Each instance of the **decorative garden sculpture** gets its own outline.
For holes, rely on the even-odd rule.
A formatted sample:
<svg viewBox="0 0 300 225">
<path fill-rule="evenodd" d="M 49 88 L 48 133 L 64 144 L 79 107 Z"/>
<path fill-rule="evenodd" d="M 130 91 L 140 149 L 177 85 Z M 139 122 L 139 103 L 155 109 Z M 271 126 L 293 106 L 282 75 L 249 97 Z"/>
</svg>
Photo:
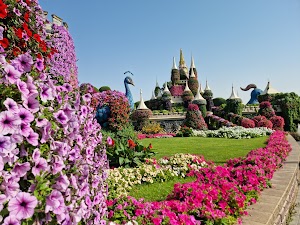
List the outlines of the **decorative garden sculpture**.
<svg viewBox="0 0 300 225">
<path fill-rule="evenodd" d="M 257 97 L 263 92 L 260 88 L 259 90 L 255 84 L 248 84 L 246 88 L 242 88 L 241 86 L 241 90 L 246 91 L 247 91 L 252 88 L 254 88 L 254 89 L 251 93 L 251 98 L 248 102 L 247 104 L 259 104 Z"/>
<path fill-rule="evenodd" d="M 134 86 L 134 85 L 133 81 L 131 77 L 127 76 L 124 80 L 125 90 L 126 91 L 125 95 L 127 98 L 129 102 L 130 108 L 132 110 L 134 110 L 134 103 L 132 95 L 130 90 L 129 85 L 130 84 Z M 127 71 L 123 74 L 129 73 L 133 75 L 130 71 Z"/>
</svg>

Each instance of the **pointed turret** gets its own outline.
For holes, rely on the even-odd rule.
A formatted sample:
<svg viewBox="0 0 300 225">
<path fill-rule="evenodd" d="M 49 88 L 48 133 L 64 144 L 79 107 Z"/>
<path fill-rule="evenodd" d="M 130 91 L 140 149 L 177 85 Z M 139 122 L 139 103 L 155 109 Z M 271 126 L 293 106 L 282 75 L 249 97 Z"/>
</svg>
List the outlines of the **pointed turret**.
<svg viewBox="0 0 300 225">
<path fill-rule="evenodd" d="M 200 82 L 199 87 L 199 91 L 201 95 L 204 93 L 204 89 L 203 91 L 202 86 Z"/>
<path fill-rule="evenodd" d="M 189 72 L 189 76 L 191 77 L 192 73 L 193 70 L 194 76 L 195 77 L 197 78 L 198 76 L 197 75 L 197 71 L 195 65 L 193 56 L 191 56 L 191 64 Z"/>
<path fill-rule="evenodd" d="M 189 78 L 188 69 L 185 62 L 183 54 L 182 49 L 180 49 L 180 57 L 179 66 L 180 76 L 180 80 L 184 80 Z"/>
<path fill-rule="evenodd" d="M 205 91 L 211 91 L 210 87 L 208 85 L 208 81 L 206 79 L 206 86 L 204 90 Z"/>
<path fill-rule="evenodd" d="M 234 90 L 233 84 L 232 86 L 232 92 L 230 97 L 228 98 L 231 99 L 239 99 L 239 98 Z"/>
<path fill-rule="evenodd" d="M 166 93 L 170 93 L 170 89 L 169 91 L 167 83 L 166 81 L 165 84 L 164 91 L 162 92 Z"/>
<path fill-rule="evenodd" d="M 191 71 L 190 76 L 190 78 L 196 78 L 195 74 L 194 73 L 194 68 L 192 66 L 190 70 Z"/>
<path fill-rule="evenodd" d="M 159 87 L 159 85 L 156 77 L 156 87 Z"/>
<path fill-rule="evenodd" d="M 186 79 L 186 85 L 184 91 L 191 91 L 188 85 L 188 81 Z"/>
<path fill-rule="evenodd" d="M 175 61 L 175 57 L 173 57 L 173 64 L 172 69 L 178 69 Z"/>
<path fill-rule="evenodd" d="M 148 109 L 144 102 L 142 95 L 142 89 L 140 89 L 140 102 L 138 108 L 137 106 L 137 110 L 141 110 Z"/>
<path fill-rule="evenodd" d="M 200 89 L 198 89 L 197 93 L 194 99 L 195 100 L 205 100 L 201 94 L 200 91 Z"/>
<path fill-rule="evenodd" d="M 153 90 L 151 100 L 155 100 L 156 99 L 154 91 Z"/>
<path fill-rule="evenodd" d="M 271 94 L 275 94 L 280 92 L 278 91 L 271 86 L 271 85 L 269 80 L 265 89 L 261 95 Z"/>
</svg>

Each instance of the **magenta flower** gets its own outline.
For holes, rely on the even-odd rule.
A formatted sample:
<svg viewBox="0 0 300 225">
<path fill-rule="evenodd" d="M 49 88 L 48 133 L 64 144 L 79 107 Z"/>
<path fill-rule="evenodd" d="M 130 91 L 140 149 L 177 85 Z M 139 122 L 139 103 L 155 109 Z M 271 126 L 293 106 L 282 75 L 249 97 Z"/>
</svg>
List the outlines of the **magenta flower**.
<svg viewBox="0 0 300 225">
<path fill-rule="evenodd" d="M 33 113 L 35 113 L 39 111 L 39 102 L 36 98 L 38 94 L 37 93 L 33 93 L 35 94 L 32 94 L 27 98 L 24 99 L 23 106 L 27 109 Z"/>
<path fill-rule="evenodd" d="M 36 118 L 35 120 L 37 128 L 38 127 L 43 127 L 47 125 L 48 124 L 48 120 L 44 118 Z"/>
<path fill-rule="evenodd" d="M 17 103 L 12 99 L 11 98 L 7 98 L 3 103 L 7 109 L 8 110 L 14 113 L 18 113 L 19 112 L 19 108 Z"/>
<path fill-rule="evenodd" d="M 13 65 L 7 64 L 4 69 L 6 73 L 6 79 L 12 84 L 16 84 L 17 80 L 21 77 L 21 73 L 12 66 Z"/>
<path fill-rule="evenodd" d="M 22 177 L 26 175 L 27 171 L 31 170 L 30 169 L 30 164 L 29 162 L 23 163 L 22 164 L 18 162 L 17 162 L 14 167 L 12 171 L 13 173 L 17 174 L 18 177 Z"/>
<path fill-rule="evenodd" d="M 30 72 L 33 64 L 32 56 L 28 53 L 24 53 L 26 54 L 19 55 L 16 59 L 12 60 L 12 64 L 18 71 L 23 72 Z"/>
<path fill-rule="evenodd" d="M 43 85 L 41 89 L 40 96 L 42 101 L 45 102 L 48 100 L 52 100 L 54 99 L 53 92 L 53 91 L 49 86 Z"/>
<path fill-rule="evenodd" d="M 18 9 L 14 7 L 13 10 L 14 13 L 19 17 L 22 15 L 19 9 Z"/>
<path fill-rule="evenodd" d="M 88 93 L 82 96 L 83 101 L 87 102 L 87 103 L 91 101 L 92 97 L 91 94 Z"/>
<path fill-rule="evenodd" d="M 27 87 L 27 84 L 23 81 L 19 80 L 18 79 L 16 83 L 19 90 L 22 94 L 23 96 L 27 96 L 29 95 L 29 91 Z"/>
<path fill-rule="evenodd" d="M 5 218 L 4 221 L 3 225 L 21 225 L 20 221 L 14 216 L 9 216 Z"/>
<path fill-rule="evenodd" d="M 44 64 L 43 59 L 41 59 L 37 58 L 35 65 L 35 67 L 36 67 L 39 72 L 40 70 L 40 72 L 44 70 Z"/>
<path fill-rule="evenodd" d="M 66 124 L 68 122 L 68 118 L 64 112 L 63 110 L 59 110 L 58 112 L 54 113 L 53 114 L 57 121 L 62 124 Z"/>
<path fill-rule="evenodd" d="M 39 158 L 36 162 L 34 167 L 32 169 L 32 174 L 35 176 L 39 175 L 41 171 L 45 171 L 48 170 L 48 165 L 47 161 L 43 158 Z"/>
<path fill-rule="evenodd" d="M 4 163 L 2 157 L 0 157 L 0 172 L 3 171 L 4 167 Z M 1 210 L 1 204 L 0 206 L 0 212 Z"/>
<path fill-rule="evenodd" d="M 20 118 L 12 113 L 13 112 L 8 111 L 4 111 L 0 113 L 0 132 L 2 135 L 11 134 L 15 133 L 16 129 L 17 131 L 19 127 L 21 123 L 21 122 Z"/>
<path fill-rule="evenodd" d="M 35 196 L 31 196 L 29 193 L 23 192 L 19 192 L 16 196 L 16 197 L 10 200 L 8 204 L 8 209 L 10 213 L 10 216 L 14 217 L 20 220 L 22 219 L 26 219 L 32 217 L 34 212 L 34 208 L 35 208 L 38 202 Z"/>
<path fill-rule="evenodd" d="M 37 133 L 36 133 L 31 129 L 30 133 L 26 138 L 26 139 L 28 142 L 29 143 L 34 146 L 37 146 L 38 144 L 38 139 L 39 137 Z"/>
<path fill-rule="evenodd" d="M 18 114 L 23 123 L 30 124 L 34 119 L 34 117 L 32 113 L 24 108 L 20 108 L 20 109 Z"/>
<path fill-rule="evenodd" d="M 51 194 L 46 198 L 46 205 L 45 212 L 47 213 L 51 211 L 56 214 L 59 215 L 65 212 L 65 208 L 64 199 L 62 193 L 56 190 L 52 190 Z"/>
</svg>

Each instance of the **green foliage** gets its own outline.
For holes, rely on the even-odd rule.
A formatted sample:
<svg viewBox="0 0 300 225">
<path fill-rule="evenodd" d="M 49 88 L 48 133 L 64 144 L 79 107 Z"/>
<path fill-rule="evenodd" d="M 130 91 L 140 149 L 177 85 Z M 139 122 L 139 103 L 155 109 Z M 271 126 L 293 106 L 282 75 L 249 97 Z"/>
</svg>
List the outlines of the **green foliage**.
<svg viewBox="0 0 300 225">
<path fill-rule="evenodd" d="M 175 85 L 180 79 L 180 74 L 178 69 L 172 69 L 171 76 L 171 80 L 173 85 Z"/>
<path fill-rule="evenodd" d="M 163 128 L 161 127 L 159 123 L 151 121 L 148 122 L 143 126 L 142 131 L 144 134 L 154 134 L 161 133 L 163 132 Z"/>
<path fill-rule="evenodd" d="M 155 153 L 151 150 L 152 146 L 145 147 L 142 145 L 133 141 L 133 140 L 129 139 L 126 143 L 122 140 L 114 141 L 114 144 L 112 145 L 107 144 L 107 154 L 110 168 L 115 167 L 119 167 L 121 166 L 126 168 L 135 167 L 145 161 L 145 159 L 154 156 Z"/>
<path fill-rule="evenodd" d="M 101 92 L 111 90 L 110 87 L 106 86 L 103 86 L 99 88 L 99 92 Z"/>
<path fill-rule="evenodd" d="M 203 99 L 204 97 L 207 101 L 208 98 L 213 98 L 213 94 L 211 90 L 205 90 L 203 94 L 202 93 Z"/>
<path fill-rule="evenodd" d="M 160 87 L 155 87 L 154 93 L 156 98 L 157 96 L 158 98 L 158 95 L 161 91 Z"/>
<path fill-rule="evenodd" d="M 182 98 L 184 102 L 188 102 L 193 100 L 194 96 L 192 92 L 190 91 L 184 91 L 182 95 Z"/>
<path fill-rule="evenodd" d="M 293 132 L 297 132 L 300 115 L 300 98 L 296 93 L 292 92 L 290 93 L 280 93 L 275 95 L 272 99 L 272 105 L 279 105 L 281 109 L 281 111 L 278 115 L 282 116 L 284 118 L 285 122 L 284 130 Z"/>
<path fill-rule="evenodd" d="M 134 141 L 135 142 L 138 140 L 137 135 L 132 124 L 130 123 L 129 123 L 125 126 L 124 126 L 122 130 L 119 130 L 114 132 L 104 129 L 102 129 L 102 132 L 103 140 L 105 140 L 108 138 L 106 137 L 111 137 L 113 140 L 125 142 L 130 139 Z"/>
<path fill-rule="evenodd" d="M 219 98 L 214 98 L 213 100 L 214 106 L 221 106 L 222 104 L 226 104 L 226 100 L 224 98 L 218 97 Z"/>
<path fill-rule="evenodd" d="M 171 94 L 168 92 L 164 92 L 162 96 L 162 100 L 165 101 L 167 101 L 171 99 Z"/>
<path fill-rule="evenodd" d="M 199 111 L 200 110 L 202 115 L 204 116 L 202 117 L 206 117 L 207 110 L 206 105 L 200 105 L 199 107 Z"/>
<path fill-rule="evenodd" d="M 188 85 L 194 96 L 196 95 L 199 87 L 199 83 L 197 79 L 195 78 L 190 78 L 188 81 Z"/>
<path fill-rule="evenodd" d="M 227 103 L 224 109 L 225 111 L 225 112 L 229 113 L 231 112 L 235 114 L 242 115 L 243 105 L 241 99 L 227 99 L 226 102 Z"/>
<path fill-rule="evenodd" d="M 182 126 L 176 135 L 176 137 L 189 137 L 193 135 L 193 131 L 192 128 L 186 126 Z"/>
</svg>

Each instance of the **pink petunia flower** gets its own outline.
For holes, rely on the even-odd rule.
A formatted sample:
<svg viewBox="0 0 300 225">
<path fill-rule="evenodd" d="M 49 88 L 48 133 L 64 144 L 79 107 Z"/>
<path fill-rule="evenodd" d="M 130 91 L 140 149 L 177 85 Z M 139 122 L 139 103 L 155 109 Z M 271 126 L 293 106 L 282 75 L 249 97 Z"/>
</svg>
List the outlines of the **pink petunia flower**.
<svg viewBox="0 0 300 225">
<path fill-rule="evenodd" d="M 4 221 L 3 225 L 21 225 L 20 219 L 19 221 L 15 216 L 11 216 L 11 215 L 7 217 L 4 219 Z"/>
<path fill-rule="evenodd" d="M 21 77 L 22 74 L 11 65 L 9 64 L 7 64 L 4 69 L 6 73 L 6 76 L 5 76 L 8 81 L 12 84 L 16 84 L 17 80 Z"/>
<path fill-rule="evenodd" d="M 3 135 L 16 133 L 15 132 L 18 130 L 21 123 L 21 122 L 20 118 L 16 115 L 9 111 L 4 111 L 0 113 L 0 133 Z"/>
<path fill-rule="evenodd" d="M 47 161 L 43 158 L 39 158 L 35 163 L 35 165 L 32 169 L 32 172 L 34 176 L 35 176 L 39 175 L 41 171 L 45 171 L 48 170 L 48 165 Z"/>
<path fill-rule="evenodd" d="M 10 111 L 14 113 L 18 113 L 19 112 L 19 108 L 17 103 L 12 99 L 11 98 L 7 98 L 3 103 L 9 112 Z"/>
<path fill-rule="evenodd" d="M 34 208 L 36 207 L 38 202 L 35 196 L 31 196 L 29 193 L 23 192 L 19 192 L 16 196 L 16 197 L 10 200 L 8 204 L 8 211 L 10 212 L 10 216 L 14 217 L 20 220 L 22 219 L 26 219 L 32 217 L 34 212 Z"/>
</svg>

